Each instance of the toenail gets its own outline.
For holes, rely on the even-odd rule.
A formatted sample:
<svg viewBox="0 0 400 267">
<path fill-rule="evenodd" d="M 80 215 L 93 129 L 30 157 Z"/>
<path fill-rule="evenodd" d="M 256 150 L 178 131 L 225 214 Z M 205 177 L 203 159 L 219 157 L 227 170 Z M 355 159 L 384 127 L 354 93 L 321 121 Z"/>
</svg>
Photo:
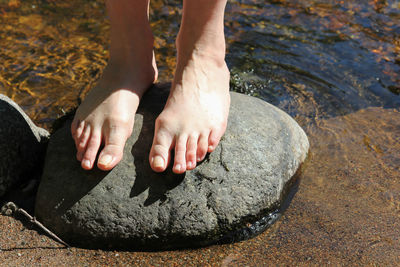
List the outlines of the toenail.
<svg viewBox="0 0 400 267">
<path fill-rule="evenodd" d="M 91 165 L 89 160 L 83 160 L 82 165 L 88 168 L 90 168 L 90 164 Z"/>
<path fill-rule="evenodd" d="M 175 165 L 175 169 L 178 171 L 182 170 L 181 169 L 181 165 L 180 164 L 176 164 L 178 165 Z"/>
<path fill-rule="evenodd" d="M 210 145 L 208 148 L 210 149 L 208 150 L 213 150 L 214 147 Z"/>
<path fill-rule="evenodd" d="M 114 158 L 110 155 L 107 154 L 103 156 L 99 159 L 98 163 L 104 166 L 106 166 L 110 164 L 111 164 L 111 163 L 113 159 Z"/>
<path fill-rule="evenodd" d="M 156 168 L 163 168 L 164 166 L 164 161 L 162 157 L 160 156 L 155 156 L 153 159 L 153 166 Z"/>
<path fill-rule="evenodd" d="M 190 161 L 187 163 L 187 167 L 190 168 L 192 167 L 192 162 Z"/>
<path fill-rule="evenodd" d="M 201 159 L 200 157 L 197 157 L 197 160 L 198 162 L 202 160 Z"/>
</svg>

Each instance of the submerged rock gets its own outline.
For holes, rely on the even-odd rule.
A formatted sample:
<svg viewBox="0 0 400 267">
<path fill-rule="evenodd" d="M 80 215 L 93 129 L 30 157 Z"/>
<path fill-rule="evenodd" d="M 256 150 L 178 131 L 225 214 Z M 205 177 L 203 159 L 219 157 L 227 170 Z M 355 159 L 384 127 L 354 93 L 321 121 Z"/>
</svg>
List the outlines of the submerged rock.
<svg viewBox="0 0 400 267">
<path fill-rule="evenodd" d="M 153 87 L 143 98 L 135 119 L 134 130 L 125 147 L 123 160 L 111 171 L 105 172 L 98 170 L 84 171 L 74 157 L 76 152 L 69 130 L 70 122 L 52 136 L 48 147 L 44 171 L 38 193 L 35 212 L 39 220 L 68 243 L 79 246 L 93 248 L 115 248 L 147 250 L 202 246 L 225 240 L 227 236 L 259 220 L 278 208 L 283 198 L 285 188 L 305 158 L 309 147 L 306 135 L 294 120 L 281 110 L 259 99 L 231 92 L 232 101 L 227 130 L 218 147 L 197 168 L 182 175 L 174 175 L 170 169 L 160 174 L 154 172 L 150 169 L 148 158 L 153 136 L 155 119 L 162 109 L 168 95 L 168 87 Z"/>
<path fill-rule="evenodd" d="M 45 149 L 49 134 L 45 129 L 40 128 L 35 125 L 17 104 L 7 97 L 0 94 L 0 116 L 1 120 L 0 127 L 0 197 L 4 196 L 10 188 L 30 178 L 40 171 L 44 160 Z"/>
</svg>

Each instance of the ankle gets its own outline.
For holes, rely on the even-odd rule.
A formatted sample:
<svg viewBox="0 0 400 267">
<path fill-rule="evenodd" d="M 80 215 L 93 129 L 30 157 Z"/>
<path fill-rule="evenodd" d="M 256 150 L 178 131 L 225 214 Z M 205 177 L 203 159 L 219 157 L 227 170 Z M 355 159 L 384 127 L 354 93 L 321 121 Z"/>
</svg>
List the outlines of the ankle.
<svg viewBox="0 0 400 267">
<path fill-rule="evenodd" d="M 128 38 L 125 35 L 125 38 L 112 38 L 110 46 L 110 57 L 109 62 L 113 64 L 122 66 L 129 67 L 129 65 L 137 65 L 139 61 L 142 65 L 144 61 L 145 62 L 152 62 L 153 58 L 154 38 L 151 32 L 143 35 L 140 39 L 133 36 Z"/>
<path fill-rule="evenodd" d="M 183 35 L 179 34 L 176 40 L 176 44 L 178 57 L 178 64 L 179 62 L 183 63 L 189 61 L 187 60 L 196 59 L 205 60 L 215 64 L 220 67 L 226 66 L 225 59 L 225 49 L 226 49 L 224 36 L 217 38 L 210 38 L 210 42 L 203 40 L 196 40 L 193 38 L 187 38 Z"/>
<path fill-rule="evenodd" d="M 131 89 L 141 96 L 157 79 L 158 72 L 156 66 L 149 64 L 143 65 L 139 63 L 140 68 L 136 67 L 132 64 L 128 64 L 128 61 L 121 62 L 111 61 L 111 59 L 103 71 L 101 79 L 99 83 L 103 89 L 107 88 L 111 90 L 115 90 L 120 88 Z"/>
</svg>

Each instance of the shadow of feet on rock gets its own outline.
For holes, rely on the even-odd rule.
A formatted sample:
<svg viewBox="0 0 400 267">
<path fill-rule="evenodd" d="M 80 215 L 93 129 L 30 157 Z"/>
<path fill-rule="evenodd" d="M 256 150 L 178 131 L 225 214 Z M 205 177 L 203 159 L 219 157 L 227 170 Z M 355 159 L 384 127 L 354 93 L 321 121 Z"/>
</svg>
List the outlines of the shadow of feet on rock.
<svg viewBox="0 0 400 267">
<path fill-rule="evenodd" d="M 148 189 L 148 198 L 144 201 L 144 206 L 148 206 L 159 200 L 163 203 L 167 198 L 166 193 L 177 186 L 183 181 L 185 174 L 178 175 L 173 173 L 170 166 L 162 173 L 156 173 L 151 169 L 148 158 L 152 143 L 154 132 L 154 126 L 156 118 L 161 112 L 168 96 L 170 84 L 165 85 L 151 88 L 143 98 L 139 108 L 138 113 L 143 118 L 143 124 L 138 138 L 131 150 L 131 153 L 134 159 L 134 163 L 136 170 L 136 178 L 130 193 L 131 198 L 138 196 L 143 192 Z M 146 109 L 142 108 L 140 107 L 146 107 Z"/>
</svg>

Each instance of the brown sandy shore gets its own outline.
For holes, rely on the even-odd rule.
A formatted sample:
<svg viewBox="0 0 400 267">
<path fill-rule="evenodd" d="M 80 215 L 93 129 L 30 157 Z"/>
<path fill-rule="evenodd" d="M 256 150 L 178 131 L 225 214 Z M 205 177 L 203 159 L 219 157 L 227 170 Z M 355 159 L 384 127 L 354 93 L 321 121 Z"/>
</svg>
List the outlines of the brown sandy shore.
<svg viewBox="0 0 400 267">
<path fill-rule="evenodd" d="M 12 217 L 0 216 L 0 266 L 124 266 L 128 265 L 151 266 L 235 266 L 286 265 L 290 266 L 329 265 L 363 265 L 396 266 L 400 261 L 400 159 L 400 113 L 395 110 L 376 108 L 369 108 L 348 115 L 322 120 L 306 129 L 311 145 L 310 155 L 303 169 L 298 191 L 281 219 L 265 232 L 256 238 L 238 243 L 225 245 L 219 245 L 198 249 L 160 252 L 132 252 L 89 250 L 77 248 L 66 249 L 56 242 Z"/>
</svg>

